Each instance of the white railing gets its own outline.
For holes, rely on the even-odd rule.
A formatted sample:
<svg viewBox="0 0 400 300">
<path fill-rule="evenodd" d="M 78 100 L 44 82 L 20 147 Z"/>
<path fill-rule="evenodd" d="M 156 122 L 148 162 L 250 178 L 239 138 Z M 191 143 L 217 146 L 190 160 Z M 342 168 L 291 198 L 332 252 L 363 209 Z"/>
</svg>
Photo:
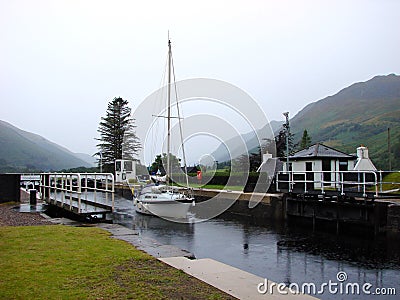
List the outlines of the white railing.
<svg viewBox="0 0 400 300">
<path fill-rule="evenodd" d="M 281 191 L 282 189 L 280 185 L 283 183 L 287 185 L 288 192 L 293 192 L 297 185 L 304 184 L 304 188 L 302 192 L 306 194 L 312 191 L 318 191 L 322 194 L 325 194 L 328 190 L 332 191 L 333 190 L 338 191 L 341 195 L 345 195 L 346 192 L 353 191 L 360 193 L 362 193 L 363 197 L 367 197 L 367 192 L 373 193 L 375 197 L 379 197 L 379 189 L 382 193 L 382 172 L 380 175 L 378 171 L 288 171 L 278 171 L 276 178 L 276 187 L 277 191 Z M 357 180 L 346 179 L 346 174 L 357 174 Z M 307 174 L 312 174 L 313 179 L 307 179 Z M 284 174 L 288 178 L 282 179 L 282 178 Z M 303 178 L 295 178 L 299 176 Z M 370 180 L 366 180 L 368 176 Z"/>
<path fill-rule="evenodd" d="M 69 206 L 70 211 L 76 206 L 78 213 L 82 213 L 82 202 L 89 203 L 93 206 L 100 205 L 110 207 L 112 212 L 114 209 L 114 175 L 110 173 L 41 173 L 40 192 L 43 200 L 50 199 L 60 203 L 62 207 Z M 111 197 L 110 202 L 109 204 L 109 197 Z M 101 193 L 101 197 L 99 197 L 99 193 Z"/>
</svg>

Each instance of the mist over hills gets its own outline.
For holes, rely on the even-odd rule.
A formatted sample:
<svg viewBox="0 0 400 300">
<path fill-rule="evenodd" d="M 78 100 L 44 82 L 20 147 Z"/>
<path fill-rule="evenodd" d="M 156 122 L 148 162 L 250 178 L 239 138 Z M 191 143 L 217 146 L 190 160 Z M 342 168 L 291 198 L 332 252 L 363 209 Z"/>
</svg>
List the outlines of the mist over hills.
<svg viewBox="0 0 400 300">
<path fill-rule="evenodd" d="M 390 128 L 391 152 L 392 169 L 400 169 L 400 76 L 392 74 L 384 76 L 377 76 L 365 82 L 355 83 L 333 95 L 312 103 L 306 106 L 290 120 L 291 131 L 294 135 L 295 142 L 300 141 L 303 132 L 306 128 L 314 143 L 320 142 L 348 153 L 355 153 L 357 147 L 362 144 L 367 146 L 370 151 L 370 156 L 377 167 L 384 170 L 388 170 L 388 128 Z M 94 159 L 90 155 L 74 153 L 36 134 L 21 130 L 10 124 L 0 120 L 0 172 L 21 172 L 58 170 L 79 167 L 92 167 Z M 229 139 L 226 143 L 231 151 L 231 155 L 234 159 L 242 154 L 234 147 L 244 140 L 249 151 L 256 151 L 258 144 L 255 133 L 249 133 Z M 212 154 L 215 160 L 221 162 L 228 161 L 230 157 L 226 147 L 221 144 Z M 258 132 L 259 136 L 263 136 L 262 132 L 269 132 L 268 125 L 277 135 L 284 121 L 280 121 L 272 121 Z"/>
<path fill-rule="evenodd" d="M 283 121 L 271 121 L 271 122 L 256 132 L 251 132 L 238 136 L 232 138 L 224 142 L 227 146 L 222 144 L 215 150 L 211 154 L 213 158 L 217 161 L 222 162 L 229 160 L 231 158 L 235 159 L 236 158 L 243 154 L 240 149 L 235 146 L 245 142 L 247 148 L 250 152 L 257 148 L 259 145 L 258 139 L 262 139 L 261 140 L 265 137 L 271 137 L 270 135 L 271 131 L 275 132 L 279 130 L 283 123 Z M 228 148 L 231 152 L 229 155 Z"/>
<path fill-rule="evenodd" d="M 371 157 L 377 167 L 386 170 L 388 169 L 388 128 L 390 128 L 390 136 L 392 147 L 392 168 L 400 169 L 400 76 L 391 74 L 384 76 L 377 76 L 365 82 L 355 83 L 333 95 L 309 104 L 305 107 L 290 120 L 291 131 L 294 135 L 295 142 L 300 141 L 304 130 L 306 128 L 314 143 L 321 142 L 348 153 L 355 153 L 357 147 L 363 144 L 369 148 Z M 213 154 L 220 162 L 229 159 L 226 151 L 224 157 L 219 147 Z M 247 133 L 245 140 L 249 148 L 254 150 L 257 145 L 255 137 L 249 138 Z M 278 124 L 276 120 L 270 124 Z M 275 133 L 280 132 L 278 127 Z"/>
<path fill-rule="evenodd" d="M 92 165 L 80 158 L 69 150 L 46 139 L 39 135 L 22 130 L 4 121 L 0 121 L 0 172 L 21 172 L 58 170 L 84 166 L 85 167 L 91 167 Z"/>
</svg>

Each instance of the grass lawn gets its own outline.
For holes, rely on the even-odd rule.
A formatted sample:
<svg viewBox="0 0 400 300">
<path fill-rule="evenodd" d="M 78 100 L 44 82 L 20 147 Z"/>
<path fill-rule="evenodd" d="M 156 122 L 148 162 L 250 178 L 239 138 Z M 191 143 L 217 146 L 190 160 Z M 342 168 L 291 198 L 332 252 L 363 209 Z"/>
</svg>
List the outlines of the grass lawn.
<svg viewBox="0 0 400 300">
<path fill-rule="evenodd" d="M 385 176 L 382 181 L 387 183 L 382 185 L 382 190 L 384 191 L 396 189 L 400 188 L 400 172 L 394 172 Z"/>
<path fill-rule="evenodd" d="M 166 265 L 145 253 L 136 249 L 128 243 L 111 238 L 109 233 L 101 229 L 90 227 L 74 227 L 58 225 L 51 226 L 0 227 L 0 268 L 1 272 L 0 287 L 0 299 L 234 299 L 228 295 L 180 271 Z"/>
</svg>

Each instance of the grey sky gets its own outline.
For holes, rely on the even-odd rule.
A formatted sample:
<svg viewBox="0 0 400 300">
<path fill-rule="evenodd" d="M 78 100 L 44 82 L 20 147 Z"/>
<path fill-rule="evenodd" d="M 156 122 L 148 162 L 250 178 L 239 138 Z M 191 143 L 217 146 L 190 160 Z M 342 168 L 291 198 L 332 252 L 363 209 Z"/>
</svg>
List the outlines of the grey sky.
<svg viewBox="0 0 400 300">
<path fill-rule="evenodd" d="M 75 152 L 95 153 L 98 122 L 105 113 L 107 104 L 113 97 L 120 96 L 129 101 L 133 109 L 152 92 L 158 88 L 164 71 L 167 48 L 167 30 L 171 34 L 177 79 L 202 77 L 219 79 L 235 85 L 249 93 L 261 106 L 270 120 L 283 120 L 282 111 L 290 111 L 292 117 L 307 104 L 333 94 L 352 83 L 367 80 L 376 75 L 400 73 L 400 0 L 358 1 L 184 1 L 113 1 L 0 0 L 0 118 L 22 129 L 36 133 Z"/>
</svg>

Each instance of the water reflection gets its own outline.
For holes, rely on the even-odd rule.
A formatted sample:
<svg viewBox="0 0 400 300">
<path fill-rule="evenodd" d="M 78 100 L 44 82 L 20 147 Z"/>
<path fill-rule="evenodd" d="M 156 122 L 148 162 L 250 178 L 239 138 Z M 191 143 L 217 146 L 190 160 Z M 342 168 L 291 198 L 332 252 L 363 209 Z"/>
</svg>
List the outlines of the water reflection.
<svg viewBox="0 0 400 300">
<path fill-rule="evenodd" d="M 198 258 L 212 258 L 276 282 L 285 284 L 311 282 L 318 286 L 331 280 L 335 282 L 338 271 L 343 271 L 347 273 L 348 281 L 362 284 L 367 282 L 376 287 L 395 287 L 400 294 L 400 243 L 398 239 L 368 237 L 347 237 L 321 233 L 312 234 L 308 231 L 297 228 L 288 228 L 281 224 L 267 224 L 263 227 L 255 226 L 246 221 L 231 219 L 227 217 L 214 219 L 201 223 L 184 224 L 171 222 L 155 217 L 136 214 L 131 206 L 131 201 L 119 200 L 115 217 L 115 222 L 136 230 L 142 235 L 155 239 L 162 243 L 174 245 L 191 252 Z M 334 295 L 325 293 L 316 297 L 324 299 L 373 299 L 374 295 Z M 379 296 L 379 299 L 396 299 L 396 296 Z"/>
</svg>

